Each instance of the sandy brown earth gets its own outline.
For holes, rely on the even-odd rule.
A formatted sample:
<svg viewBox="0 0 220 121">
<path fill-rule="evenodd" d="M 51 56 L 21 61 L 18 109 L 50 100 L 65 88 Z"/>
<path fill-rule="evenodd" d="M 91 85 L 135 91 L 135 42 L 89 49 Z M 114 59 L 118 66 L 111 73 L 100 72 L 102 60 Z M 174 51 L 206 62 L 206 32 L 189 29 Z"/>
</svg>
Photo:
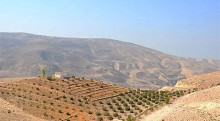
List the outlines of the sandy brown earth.
<svg viewBox="0 0 220 121">
<path fill-rule="evenodd" d="M 220 121 L 220 86 L 216 86 L 208 89 L 198 91 L 180 98 L 175 101 L 174 103 L 164 107 L 161 109 L 149 115 L 141 117 L 140 121 Z"/>
<path fill-rule="evenodd" d="M 200 75 L 196 75 L 189 78 L 178 81 L 175 86 L 166 86 L 160 89 L 160 90 L 165 91 L 169 91 L 182 90 L 186 90 L 190 89 L 195 88 L 200 90 L 205 89 L 218 85 L 220 85 L 220 71 L 216 71 L 218 72 L 214 72 Z"/>
<path fill-rule="evenodd" d="M 45 120 L 35 117 L 29 114 L 28 114 L 19 108 L 10 103 L 5 100 L 0 98 L 0 121 L 45 121 Z"/>
<path fill-rule="evenodd" d="M 5 100 L 0 98 L 0 121 L 45 121 L 44 119 L 38 118 L 34 116 L 27 113 L 21 109 L 10 103 Z M 11 83 L 19 81 L 25 78 L 1 78 L 0 83 Z"/>
<path fill-rule="evenodd" d="M 187 79 L 182 80 L 177 82 L 175 86 L 175 87 L 182 88 L 193 88 L 204 89 L 209 88 L 213 86 L 220 85 L 220 71 L 216 72 L 214 72 L 200 75 L 196 75 Z"/>
<path fill-rule="evenodd" d="M 13 110 L 16 108 L 18 108 L 23 112 L 21 116 L 19 115 L 12 115 L 12 118 L 6 120 L 11 121 L 28 121 L 33 119 L 26 119 L 25 113 L 47 120 L 52 120 L 59 121 L 57 120 L 86 121 L 93 121 L 97 118 L 96 112 L 104 113 L 102 110 L 103 106 L 107 106 L 106 101 L 121 96 L 118 94 L 129 91 L 126 88 L 93 80 L 88 80 L 79 78 L 61 79 L 55 79 L 49 80 L 45 78 L 36 77 L 34 78 L 0 78 L 0 98 L 5 101 L 5 105 L 1 105 L 5 108 L 1 115 L 0 120 L 8 116 L 6 113 L 9 110 Z M 6 105 L 7 102 L 14 105 L 14 107 L 10 109 L 10 106 Z M 108 118 L 107 116 L 103 116 L 103 118 Z M 9 115 L 13 112 L 10 111 Z M 122 117 L 126 117 L 123 114 Z M 102 103 L 99 102 L 102 101 Z"/>
<path fill-rule="evenodd" d="M 95 120 L 95 114 L 96 110 L 101 111 L 103 106 L 108 107 L 106 104 L 107 101 L 113 101 L 110 99 L 117 99 L 116 94 L 123 92 L 124 88 L 113 85 L 100 82 L 92 80 L 86 80 L 78 78 L 74 78 L 69 80 L 56 79 L 51 81 L 43 78 L 8 78 L 0 79 L 0 91 L 1 89 L 0 97 L 0 121 L 42 121 L 41 117 L 48 120 L 68 119 L 80 121 L 88 121 Z M 160 108 L 154 112 L 150 113 L 146 116 L 141 116 L 140 120 L 143 121 L 220 121 L 220 72 L 215 72 L 202 75 L 194 76 L 188 79 L 179 81 L 175 87 L 165 87 L 162 89 L 170 91 L 185 90 L 187 95 L 176 100 L 167 106 Z M 87 103 L 84 101 L 78 101 L 82 96 L 86 96 L 92 103 Z M 189 95 L 187 91 L 193 88 L 197 88 L 200 90 Z M 90 98 L 88 98 L 88 94 L 92 94 Z M 73 95 L 74 100 L 69 99 Z M 90 111 L 94 112 L 91 114 L 87 113 Z M 58 111 L 62 109 L 62 114 Z M 66 114 L 70 111 L 70 116 Z M 105 104 L 102 104 L 98 101 L 101 101 Z M 108 117 L 103 116 L 105 120 Z M 94 102 L 97 106 L 93 106 Z M 84 104 L 80 108 L 80 104 Z M 114 112 L 110 111 L 111 115 Z M 99 88 L 102 90 L 95 90 Z M 98 98 L 99 100 L 93 100 Z M 128 113 L 126 111 L 126 116 Z M 103 99 L 99 99 L 101 97 Z M 123 114 L 121 114 L 124 118 Z"/>
<path fill-rule="evenodd" d="M 23 79 L 26 79 L 24 78 L 0 78 L 0 83 L 7 83 L 19 81 Z"/>
</svg>

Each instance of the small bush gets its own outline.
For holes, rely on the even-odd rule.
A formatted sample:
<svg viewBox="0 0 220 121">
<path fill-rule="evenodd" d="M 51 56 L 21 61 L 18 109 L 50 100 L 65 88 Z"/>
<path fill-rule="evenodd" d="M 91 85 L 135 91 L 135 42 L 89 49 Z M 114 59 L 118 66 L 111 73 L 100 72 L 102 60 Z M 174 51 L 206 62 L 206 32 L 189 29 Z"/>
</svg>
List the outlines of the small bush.
<svg viewBox="0 0 220 121">
<path fill-rule="evenodd" d="M 125 110 L 128 111 L 131 109 L 127 106 L 126 108 L 125 106 Z"/>
<path fill-rule="evenodd" d="M 113 118 L 110 114 L 108 117 L 109 120 L 113 120 Z"/>
<path fill-rule="evenodd" d="M 63 113 L 62 110 L 57 111 L 60 113 Z"/>
<path fill-rule="evenodd" d="M 164 101 L 166 104 L 169 104 L 169 98 L 165 98 Z"/>
<path fill-rule="evenodd" d="M 50 81 L 52 80 L 52 76 L 47 76 L 47 80 L 51 80 Z"/>
<path fill-rule="evenodd" d="M 109 112 L 107 111 L 106 111 L 102 114 L 105 116 L 109 116 Z"/>
<path fill-rule="evenodd" d="M 135 117 L 134 119 L 130 114 L 126 119 L 126 121 L 135 121 Z"/>
<path fill-rule="evenodd" d="M 103 121 L 103 118 L 102 117 L 98 117 L 97 120 L 98 121 Z"/>
<path fill-rule="evenodd" d="M 124 110 L 120 110 L 120 113 L 124 113 Z"/>
<path fill-rule="evenodd" d="M 102 114 L 100 112 L 96 112 L 96 116 L 100 116 Z"/>
<path fill-rule="evenodd" d="M 113 113 L 113 116 L 116 117 L 118 116 L 118 113 Z"/>
<path fill-rule="evenodd" d="M 104 106 L 103 109 L 102 107 L 103 111 L 107 111 L 107 110 Z"/>
<path fill-rule="evenodd" d="M 90 111 L 88 111 L 88 114 L 92 114 L 92 112 Z"/>
<path fill-rule="evenodd" d="M 68 113 L 67 111 L 66 115 L 70 115 L 69 111 Z"/>
</svg>

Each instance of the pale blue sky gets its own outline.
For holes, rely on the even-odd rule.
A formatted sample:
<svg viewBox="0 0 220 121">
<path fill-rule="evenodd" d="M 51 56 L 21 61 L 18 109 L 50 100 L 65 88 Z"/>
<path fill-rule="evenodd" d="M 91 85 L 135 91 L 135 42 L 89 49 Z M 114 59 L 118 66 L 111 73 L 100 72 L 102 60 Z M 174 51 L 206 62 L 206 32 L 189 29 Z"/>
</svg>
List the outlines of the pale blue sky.
<svg viewBox="0 0 220 121">
<path fill-rule="evenodd" d="M 0 0 L 0 32 L 26 32 L 36 34 L 69 37 L 85 37 L 106 38 L 110 38 L 134 43 L 161 51 L 167 53 L 180 56 L 203 58 L 216 58 L 220 59 L 220 0 Z"/>
</svg>

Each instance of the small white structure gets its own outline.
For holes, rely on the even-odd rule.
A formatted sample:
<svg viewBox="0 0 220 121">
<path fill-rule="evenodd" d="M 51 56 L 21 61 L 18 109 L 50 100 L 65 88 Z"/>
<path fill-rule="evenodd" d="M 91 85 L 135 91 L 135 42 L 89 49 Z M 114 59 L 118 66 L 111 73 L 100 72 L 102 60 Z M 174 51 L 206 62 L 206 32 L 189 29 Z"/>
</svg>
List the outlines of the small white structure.
<svg viewBox="0 0 220 121">
<path fill-rule="evenodd" d="M 63 78 L 67 75 L 65 71 L 61 71 L 59 72 L 55 72 L 54 77 L 57 78 Z"/>
</svg>

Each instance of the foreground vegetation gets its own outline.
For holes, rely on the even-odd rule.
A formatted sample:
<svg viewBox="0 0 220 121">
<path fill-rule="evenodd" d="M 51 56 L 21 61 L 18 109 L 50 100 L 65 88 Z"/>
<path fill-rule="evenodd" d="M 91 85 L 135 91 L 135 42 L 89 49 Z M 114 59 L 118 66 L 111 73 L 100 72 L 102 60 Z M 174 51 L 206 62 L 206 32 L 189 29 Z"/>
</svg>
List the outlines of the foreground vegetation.
<svg viewBox="0 0 220 121">
<path fill-rule="evenodd" d="M 189 93 L 193 90 L 182 90 L 170 92 L 168 91 L 144 90 L 136 89 L 138 90 L 129 89 L 122 87 L 93 80 L 87 80 L 83 78 L 78 78 L 74 77 L 67 79 L 38 78 L 29 79 L 25 79 L 18 82 L 0 84 L 0 97 L 16 105 L 31 114 L 35 116 L 43 118 L 49 120 L 84 121 L 97 121 L 118 119 L 132 121 L 141 114 L 145 113 L 146 114 L 150 113 L 165 105 L 171 103 L 175 99 Z"/>
</svg>

